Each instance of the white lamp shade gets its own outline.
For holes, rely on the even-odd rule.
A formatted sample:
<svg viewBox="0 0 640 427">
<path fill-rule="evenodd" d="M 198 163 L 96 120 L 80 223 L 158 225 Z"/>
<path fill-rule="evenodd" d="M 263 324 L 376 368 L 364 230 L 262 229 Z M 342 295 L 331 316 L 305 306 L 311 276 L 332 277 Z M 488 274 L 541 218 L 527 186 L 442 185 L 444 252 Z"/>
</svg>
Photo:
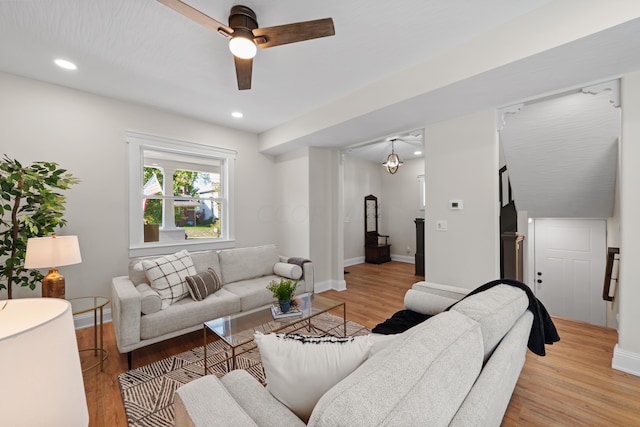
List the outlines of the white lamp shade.
<svg viewBox="0 0 640 427">
<path fill-rule="evenodd" d="M 56 267 L 80 263 L 82 261 L 77 236 L 52 236 L 48 237 L 28 238 L 24 268 L 45 268 Z"/>
<path fill-rule="evenodd" d="M 0 365 L 2 372 L 0 379 L 0 417 L 2 425 L 13 426 L 88 426 L 89 418 L 80 361 L 73 322 L 71 304 L 66 300 L 50 298 L 43 299 L 14 299 L 0 302 Z"/>
</svg>

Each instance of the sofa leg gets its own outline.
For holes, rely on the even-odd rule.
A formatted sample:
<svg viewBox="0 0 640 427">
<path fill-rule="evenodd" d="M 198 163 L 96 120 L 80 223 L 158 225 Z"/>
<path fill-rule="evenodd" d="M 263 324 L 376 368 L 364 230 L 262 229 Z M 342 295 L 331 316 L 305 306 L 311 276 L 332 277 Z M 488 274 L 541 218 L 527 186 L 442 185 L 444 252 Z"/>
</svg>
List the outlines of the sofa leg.
<svg viewBox="0 0 640 427">
<path fill-rule="evenodd" d="M 133 369 L 132 368 L 132 351 L 130 351 L 127 353 L 128 369 L 129 370 Z"/>
</svg>

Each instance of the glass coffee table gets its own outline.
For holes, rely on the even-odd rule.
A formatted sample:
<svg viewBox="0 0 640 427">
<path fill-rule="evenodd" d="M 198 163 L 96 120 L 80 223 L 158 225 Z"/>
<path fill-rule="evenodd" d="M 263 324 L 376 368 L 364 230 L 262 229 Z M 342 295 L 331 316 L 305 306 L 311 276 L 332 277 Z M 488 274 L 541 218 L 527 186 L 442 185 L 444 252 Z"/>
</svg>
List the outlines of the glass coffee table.
<svg viewBox="0 0 640 427">
<path fill-rule="evenodd" d="M 310 331 L 312 327 L 312 319 L 321 314 L 342 307 L 343 321 L 343 333 L 346 337 L 346 303 L 319 295 L 305 293 L 294 298 L 303 313 L 298 315 L 274 319 L 270 304 L 255 309 L 226 316 L 204 322 L 204 374 L 208 375 L 207 350 L 207 340 L 208 332 L 212 332 L 221 339 L 230 348 L 231 356 L 225 360 L 231 362 L 231 370 L 236 368 L 236 357 L 256 348 L 253 339 L 255 332 L 270 333 L 288 329 L 287 332 L 293 332 L 305 328 Z"/>
</svg>

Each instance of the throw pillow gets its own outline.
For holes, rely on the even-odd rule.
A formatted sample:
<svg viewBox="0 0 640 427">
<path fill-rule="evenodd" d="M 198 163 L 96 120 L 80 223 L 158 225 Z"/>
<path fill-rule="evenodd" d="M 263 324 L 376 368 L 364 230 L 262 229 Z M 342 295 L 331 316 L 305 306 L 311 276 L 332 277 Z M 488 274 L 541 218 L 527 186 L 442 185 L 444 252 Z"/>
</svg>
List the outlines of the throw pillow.
<svg viewBox="0 0 640 427">
<path fill-rule="evenodd" d="M 194 300 L 200 301 L 204 300 L 207 296 L 216 292 L 221 288 L 221 284 L 217 275 L 213 268 L 208 268 L 207 271 L 191 276 L 185 277 L 189 293 Z"/>
<path fill-rule="evenodd" d="M 141 300 L 141 312 L 144 314 L 151 314 L 161 310 L 162 306 L 162 300 L 160 296 L 157 291 L 153 289 L 146 283 L 141 283 L 135 287 L 140 294 Z"/>
<path fill-rule="evenodd" d="M 279 262 L 274 265 L 273 270 L 274 274 L 290 279 L 295 280 L 299 280 L 302 276 L 302 268 L 299 266 L 294 264 L 284 263 Z"/>
<path fill-rule="evenodd" d="M 168 255 L 152 260 L 143 260 L 142 263 L 146 275 L 149 280 L 151 287 L 157 291 L 162 300 L 162 309 L 165 309 L 188 294 L 185 277 L 197 274 L 195 268 L 189 254 L 185 249 L 175 254 Z"/>
<path fill-rule="evenodd" d="M 253 337 L 261 355 L 269 392 L 306 423 L 319 399 L 331 388 L 354 371 L 368 358 L 372 345 L 370 336 L 347 337 L 343 338 L 330 336 L 310 337 L 293 334 L 263 334 L 257 331 Z"/>
</svg>

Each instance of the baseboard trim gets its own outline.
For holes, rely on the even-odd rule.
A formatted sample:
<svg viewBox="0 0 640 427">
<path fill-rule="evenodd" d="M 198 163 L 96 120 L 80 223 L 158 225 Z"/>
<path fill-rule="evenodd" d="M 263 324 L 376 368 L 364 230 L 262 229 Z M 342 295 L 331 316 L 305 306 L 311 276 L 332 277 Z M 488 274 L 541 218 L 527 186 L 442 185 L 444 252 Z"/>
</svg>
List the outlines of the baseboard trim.
<svg viewBox="0 0 640 427">
<path fill-rule="evenodd" d="M 94 325 L 94 311 L 88 312 L 73 316 L 74 320 L 74 326 L 76 330 L 95 326 Z M 112 321 L 111 310 L 110 308 L 104 308 L 103 311 L 103 323 L 109 323 Z M 97 320 L 99 324 L 99 318 Z M 97 315 L 99 316 L 99 311 Z"/>
<path fill-rule="evenodd" d="M 404 263 L 415 264 L 415 259 L 414 257 L 398 255 L 391 254 L 391 259 L 394 261 L 402 262 Z"/>
<path fill-rule="evenodd" d="M 635 353 L 624 350 L 620 348 L 617 343 L 614 348 L 613 358 L 612 363 L 612 368 L 621 371 L 637 376 L 640 376 L 640 354 Z"/>
<path fill-rule="evenodd" d="M 343 260 L 344 267 L 349 267 L 354 265 L 361 264 L 365 263 L 365 256 L 360 256 L 362 257 L 357 257 Z M 411 264 L 415 264 L 415 258 L 410 256 L 406 256 L 391 254 L 391 260 Z"/>
<path fill-rule="evenodd" d="M 314 284 L 314 293 L 320 293 L 329 290 L 343 291 L 347 289 L 345 280 L 326 280 L 328 281 L 316 282 Z"/>
<path fill-rule="evenodd" d="M 365 261 L 365 257 L 363 256 L 359 257 L 358 257 L 347 259 L 345 259 L 343 263 L 344 265 L 344 267 L 348 267 L 359 264 L 363 264 Z"/>
</svg>

